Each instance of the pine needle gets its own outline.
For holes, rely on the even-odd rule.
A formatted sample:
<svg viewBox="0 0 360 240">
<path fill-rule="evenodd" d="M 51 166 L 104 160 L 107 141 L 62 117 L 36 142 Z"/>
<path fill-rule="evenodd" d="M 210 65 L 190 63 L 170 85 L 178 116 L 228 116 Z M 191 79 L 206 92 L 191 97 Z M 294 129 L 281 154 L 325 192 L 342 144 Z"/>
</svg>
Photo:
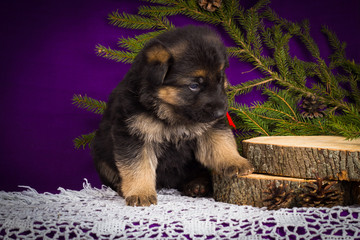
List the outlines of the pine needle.
<svg viewBox="0 0 360 240">
<path fill-rule="evenodd" d="M 106 102 L 102 101 L 96 100 L 87 96 L 86 94 L 83 96 L 79 94 L 75 94 L 72 99 L 72 103 L 79 108 L 98 114 L 103 114 L 106 108 Z"/>
<path fill-rule="evenodd" d="M 131 52 L 114 50 L 110 48 L 107 48 L 101 45 L 97 45 L 96 48 L 96 52 L 98 56 L 101 56 L 107 59 L 115 60 L 115 61 L 119 62 L 128 63 L 132 63 L 134 60 L 137 54 L 136 52 Z"/>
<path fill-rule="evenodd" d="M 137 29 L 147 30 L 156 29 L 158 26 L 157 21 L 153 19 L 147 17 L 143 17 L 138 15 L 124 13 L 120 13 L 117 11 L 110 14 L 109 13 L 108 19 L 112 25 L 122 28 Z"/>
<path fill-rule="evenodd" d="M 126 38 L 124 37 L 120 39 L 118 43 L 120 47 L 125 48 L 131 52 L 137 53 L 140 52 L 146 43 L 147 42 L 151 39 L 155 37 L 164 32 L 166 32 L 163 30 L 159 30 L 161 31 L 156 31 L 150 32 L 143 34 L 138 35 L 133 38 Z M 133 61 L 133 56 L 131 55 L 124 56 L 124 58 L 130 59 L 131 56 L 131 61 Z M 98 49 L 99 51 L 103 51 L 105 49 Z"/>
<path fill-rule="evenodd" d="M 75 149 L 81 149 L 79 148 L 85 149 L 87 145 L 91 150 L 91 148 L 93 139 L 94 139 L 96 133 L 95 131 L 85 135 L 82 135 L 74 139 L 73 141 Z"/>
<path fill-rule="evenodd" d="M 137 12 L 141 15 L 147 16 L 158 17 L 160 18 L 166 16 L 178 15 L 178 14 L 182 13 L 182 12 L 185 8 L 180 7 L 178 6 L 174 7 L 160 6 L 140 6 L 139 8 L 139 12 Z"/>
</svg>

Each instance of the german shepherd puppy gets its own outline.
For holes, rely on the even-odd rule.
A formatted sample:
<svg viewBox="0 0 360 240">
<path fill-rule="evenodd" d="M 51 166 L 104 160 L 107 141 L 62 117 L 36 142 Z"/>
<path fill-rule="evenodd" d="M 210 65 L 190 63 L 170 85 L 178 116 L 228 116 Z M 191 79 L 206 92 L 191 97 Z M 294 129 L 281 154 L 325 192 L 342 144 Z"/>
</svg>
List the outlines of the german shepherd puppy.
<svg viewBox="0 0 360 240">
<path fill-rule="evenodd" d="M 157 203 L 156 188 L 175 188 L 190 196 L 206 196 L 211 190 L 211 178 L 209 169 L 222 173 L 229 177 L 249 174 L 254 170 L 248 161 L 240 156 L 232 133 L 227 124 L 226 115 L 228 106 L 225 89 L 227 81 L 224 71 L 228 64 L 226 49 L 217 34 L 206 27 L 187 26 L 164 33 L 149 41 L 135 59 L 128 73 L 111 94 L 103 117 L 93 143 L 93 157 L 97 171 L 103 183 L 109 186 L 125 198 L 127 205 L 136 206 L 147 206 Z"/>
</svg>

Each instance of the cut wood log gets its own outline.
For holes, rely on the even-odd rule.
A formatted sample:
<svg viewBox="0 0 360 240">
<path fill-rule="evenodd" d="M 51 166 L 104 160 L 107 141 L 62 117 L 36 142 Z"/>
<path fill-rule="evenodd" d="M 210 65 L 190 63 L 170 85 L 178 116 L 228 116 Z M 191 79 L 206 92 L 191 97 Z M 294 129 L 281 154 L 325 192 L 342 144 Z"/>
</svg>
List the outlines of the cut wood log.
<svg viewBox="0 0 360 240">
<path fill-rule="evenodd" d="M 253 174 L 236 178 L 229 178 L 213 173 L 214 200 L 239 205 L 249 205 L 257 207 L 263 207 L 268 206 L 267 201 L 270 195 L 266 193 L 271 185 L 278 186 L 284 186 L 287 192 L 291 192 L 293 197 L 291 201 L 286 202 L 286 205 L 280 206 L 285 208 L 308 206 L 317 206 L 316 203 L 310 202 L 307 203 L 304 199 L 306 195 L 310 194 L 311 189 L 307 186 L 314 186 L 315 180 L 309 180 L 297 178 L 282 177 L 259 174 Z M 340 196 L 334 200 L 326 202 L 322 202 L 320 206 L 325 206 L 329 207 L 339 205 L 351 205 L 359 203 L 359 182 L 348 182 L 328 181 L 324 181 L 323 184 L 333 184 L 330 189 L 331 190 L 340 194 Z"/>
<path fill-rule="evenodd" d="M 243 141 L 243 154 L 253 165 L 256 173 L 264 173 L 272 175 L 309 179 L 315 179 L 319 177 L 330 180 L 360 181 L 360 139 L 349 141 L 342 137 L 334 136 L 273 136 L 269 137 L 259 137 L 250 139 Z"/>
</svg>

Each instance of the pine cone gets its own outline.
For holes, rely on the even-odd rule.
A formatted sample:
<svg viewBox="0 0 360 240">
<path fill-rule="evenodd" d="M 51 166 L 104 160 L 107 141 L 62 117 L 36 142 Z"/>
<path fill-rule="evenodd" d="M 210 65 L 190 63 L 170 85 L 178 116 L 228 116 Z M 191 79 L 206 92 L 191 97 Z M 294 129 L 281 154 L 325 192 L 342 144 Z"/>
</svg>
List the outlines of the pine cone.
<svg viewBox="0 0 360 240">
<path fill-rule="evenodd" d="M 222 0 L 198 0 L 198 5 L 199 3 L 200 7 L 207 11 L 212 12 L 213 12 L 218 8 L 222 5 L 221 4 Z"/>
<path fill-rule="evenodd" d="M 321 102 L 317 96 L 313 95 L 309 95 L 303 99 L 301 104 L 298 106 L 300 107 L 302 111 L 301 115 L 304 117 L 313 118 L 323 117 L 325 115 L 324 112 L 323 112 L 326 107 L 326 105 Z"/>
<path fill-rule="evenodd" d="M 287 190 L 288 186 L 288 185 L 281 184 L 277 187 L 275 181 L 268 185 L 268 189 L 264 191 L 264 193 L 269 196 L 264 200 L 264 205 L 270 210 L 275 210 L 277 209 L 289 207 L 292 200 L 294 199 L 293 190 Z"/>
<path fill-rule="evenodd" d="M 300 195 L 300 205 L 304 207 L 330 207 L 338 205 L 341 205 L 343 202 L 343 194 L 336 190 L 332 190 L 331 188 L 338 182 L 333 182 L 329 183 L 329 182 L 324 183 L 323 179 L 319 177 L 317 177 L 315 182 L 310 183 L 304 187 L 308 188 L 307 189 L 304 193 Z"/>
</svg>

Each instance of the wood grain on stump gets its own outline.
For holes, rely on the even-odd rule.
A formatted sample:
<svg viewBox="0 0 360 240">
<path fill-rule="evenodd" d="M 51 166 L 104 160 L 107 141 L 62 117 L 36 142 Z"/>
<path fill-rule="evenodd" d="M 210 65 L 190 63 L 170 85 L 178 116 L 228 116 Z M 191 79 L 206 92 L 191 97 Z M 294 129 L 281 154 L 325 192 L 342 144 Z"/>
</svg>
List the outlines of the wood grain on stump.
<svg viewBox="0 0 360 240">
<path fill-rule="evenodd" d="M 214 199 L 219 201 L 241 205 L 250 205 L 258 207 L 269 206 L 269 189 L 283 189 L 279 192 L 291 193 L 293 198 L 282 198 L 291 200 L 278 204 L 279 201 L 274 201 L 279 207 L 324 206 L 345 205 L 360 204 L 360 139 L 349 141 L 342 137 L 332 136 L 273 136 L 271 137 L 258 137 L 243 141 L 243 155 L 253 164 L 256 174 L 230 179 L 214 173 L 213 177 Z M 325 189 L 330 189 L 330 193 L 322 194 L 323 191 L 316 191 L 314 187 L 321 186 Z M 332 198 L 334 191 L 338 197 Z"/>
<path fill-rule="evenodd" d="M 243 141 L 243 155 L 254 165 L 256 173 L 264 173 L 279 176 L 286 176 L 298 178 L 314 179 L 318 176 L 325 179 L 333 180 L 360 181 L 360 139 L 349 141 L 342 137 L 334 136 L 273 136 L 269 137 L 259 137 L 250 139 Z"/>
<path fill-rule="evenodd" d="M 296 178 L 281 177 L 259 174 L 252 174 L 250 175 L 232 179 L 226 178 L 217 174 L 213 174 L 214 194 L 215 201 L 218 201 L 240 205 L 249 205 L 257 207 L 262 207 L 266 206 L 265 200 L 270 196 L 264 192 L 269 188 L 270 183 L 278 186 L 283 185 L 287 185 L 287 189 L 293 191 L 294 199 L 285 206 L 282 207 L 302 207 L 302 194 L 310 192 L 306 185 L 310 183 L 313 183 L 317 180 L 308 180 Z M 358 194 L 359 184 L 350 182 L 341 182 L 335 181 L 335 185 L 331 186 L 332 190 L 339 192 L 342 196 L 338 201 L 329 203 L 330 206 L 339 205 L 350 205 L 358 203 Z M 327 181 L 327 183 L 334 182 L 334 181 Z"/>
</svg>

